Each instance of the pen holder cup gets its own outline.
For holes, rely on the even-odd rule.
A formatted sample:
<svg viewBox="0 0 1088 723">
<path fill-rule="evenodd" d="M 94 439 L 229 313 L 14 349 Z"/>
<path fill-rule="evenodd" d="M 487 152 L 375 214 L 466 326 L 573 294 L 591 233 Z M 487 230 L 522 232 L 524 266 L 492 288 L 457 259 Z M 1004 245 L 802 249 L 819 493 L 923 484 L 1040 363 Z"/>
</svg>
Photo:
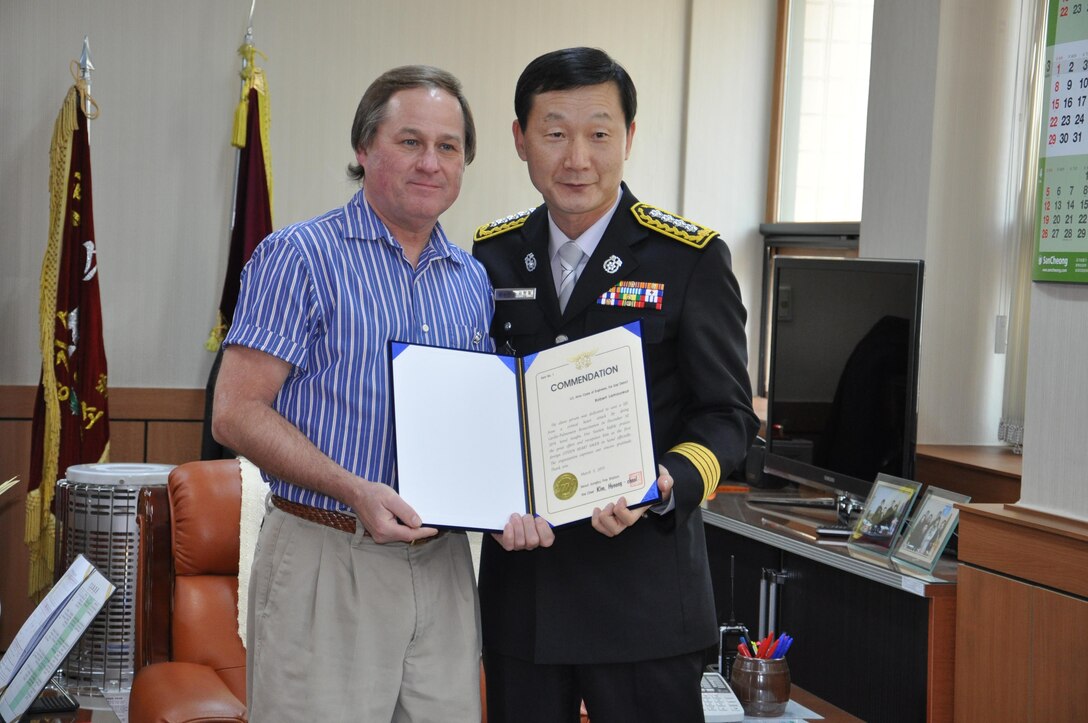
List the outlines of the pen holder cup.
<svg viewBox="0 0 1088 723">
<path fill-rule="evenodd" d="M 731 687 L 741 704 L 747 717 L 774 717 L 783 715 L 790 697 L 791 678 L 786 658 L 772 659 L 751 658 L 739 656 L 734 659 L 731 675 Z"/>
</svg>

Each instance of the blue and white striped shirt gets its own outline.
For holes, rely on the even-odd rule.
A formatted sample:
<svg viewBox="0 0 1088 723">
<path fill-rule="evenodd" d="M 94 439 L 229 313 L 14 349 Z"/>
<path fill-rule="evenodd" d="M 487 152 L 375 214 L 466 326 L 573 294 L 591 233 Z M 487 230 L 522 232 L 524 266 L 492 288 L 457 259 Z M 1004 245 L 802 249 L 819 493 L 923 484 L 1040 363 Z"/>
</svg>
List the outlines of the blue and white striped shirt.
<svg viewBox="0 0 1088 723">
<path fill-rule="evenodd" d="M 335 462 L 364 479 L 396 486 L 389 340 L 481 351 L 495 350 L 488 331 L 493 309 L 492 288 L 482 265 L 463 250 L 450 243 L 437 223 L 415 269 L 406 261 L 401 248 L 359 191 L 344 207 L 273 233 L 259 244 L 242 272 L 240 294 L 226 344 L 240 344 L 275 356 L 294 366 L 274 402 L 274 408 Z M 345 504 L 310 490 L 266 475 L 273 493 L 314 507 L 351 512 Z"/>
</svg>

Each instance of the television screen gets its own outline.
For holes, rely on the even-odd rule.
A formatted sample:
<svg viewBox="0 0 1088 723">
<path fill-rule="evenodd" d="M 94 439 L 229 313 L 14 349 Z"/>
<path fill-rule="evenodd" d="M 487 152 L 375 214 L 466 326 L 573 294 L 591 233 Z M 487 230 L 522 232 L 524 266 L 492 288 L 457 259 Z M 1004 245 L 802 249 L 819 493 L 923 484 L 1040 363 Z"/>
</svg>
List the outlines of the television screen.
<svg viewBox="0 0 1088 723">
<path fill-rule="evenodd" d="M 767 448 L 764 460 L 765 474 L 864 500 L 878 473 L 913 479 L 914 468 L 917 373 L 922 294 L 923 263 L 919 261 L 778 257 L 775 261 L 772 292 L 771 355 L 768 391 Z"/>
</svg>

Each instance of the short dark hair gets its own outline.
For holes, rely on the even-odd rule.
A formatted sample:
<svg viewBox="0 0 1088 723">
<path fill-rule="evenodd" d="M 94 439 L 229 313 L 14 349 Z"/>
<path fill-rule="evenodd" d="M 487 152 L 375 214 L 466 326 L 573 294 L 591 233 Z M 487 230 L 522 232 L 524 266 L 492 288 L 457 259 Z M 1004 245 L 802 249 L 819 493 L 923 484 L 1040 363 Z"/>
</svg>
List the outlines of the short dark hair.
<svg viewBox="0 0 1088 723">
<path fill-rule="evenodd" d="M 351 130 L 351 142 L 353 151 L 368 148 L 375 138 L 379 126 L 386 116 L 389 99 L 398 91 L 420 87 L 444 90 L 456 98 L 461 107 L 464 124 L 464 154 L 466 166 L 473 161 L 476 149 L 476 133 L 472 113 L 459 80 L 449 72 L 428 65 L 407 65 L 388 70 L 372 82 L 359 102 Z M 348 165 L 348 177 L 360 182 L 364 177 L 364 170 L 359 164 L 353 163 Z"/>
<path fill-rule="evenodd" d="M 527 65 L 517 82 L 514 101 L 516 117 L 521 128 L 525 131 L 535 95 L 551 91 L 559 91 L 611 82 L 617 85 L 627 127 L 634 121 L 637 107 L 637 93 L 633 82 L 625 68 L 600 49 L 584 47 L 574 47 L 551 52 L 538 57 Z"/>
</svg>

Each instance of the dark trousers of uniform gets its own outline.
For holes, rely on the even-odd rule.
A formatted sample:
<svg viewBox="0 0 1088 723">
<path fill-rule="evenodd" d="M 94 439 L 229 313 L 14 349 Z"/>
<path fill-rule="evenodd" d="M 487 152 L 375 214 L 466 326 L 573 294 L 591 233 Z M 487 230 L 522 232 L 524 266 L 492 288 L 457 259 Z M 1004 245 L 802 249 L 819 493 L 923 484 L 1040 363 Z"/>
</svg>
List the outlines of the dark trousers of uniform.
<svg viewBox="0 0 1088 723">
<path fill-rule="evenodd" d="M 570 665 L 535 664 L 513 657 L 493 653 L 484 649 L 488 723 L 576 723 L 579 719 L 580 702 L 584 699 L 591 723 L 700 723 L 704 720 L 700 687 L 703 655 L 701 651 L 676 657 L 631 663 Z"/>
</svg>

